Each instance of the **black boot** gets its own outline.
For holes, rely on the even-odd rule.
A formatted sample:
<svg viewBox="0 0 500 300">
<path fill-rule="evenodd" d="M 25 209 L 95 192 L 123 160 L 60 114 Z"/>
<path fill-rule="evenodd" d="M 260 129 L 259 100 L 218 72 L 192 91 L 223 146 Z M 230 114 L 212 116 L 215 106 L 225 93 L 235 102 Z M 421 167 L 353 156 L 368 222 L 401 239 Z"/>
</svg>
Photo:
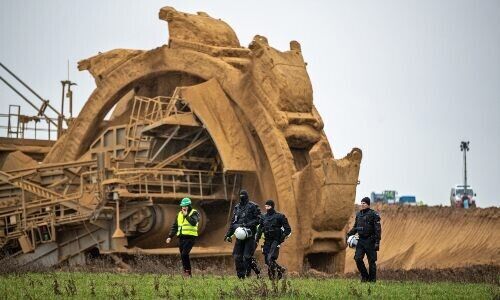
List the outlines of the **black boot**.
<svg viewBox="0 0 500 300">
<path fill-rule="evenodd" d="M 278 265 L 277 268 L 277 278 L 278 280 L 282 279 L 285 276 L 286 272 L 286 268 L 282 267 Z"/>
<path fill-rule="evenodd" d="M 259 267 L 255 258 L 252 257 L 251 264 L 251 266 L 250 264 L 252 270 L 254 271 L 257 276 L 257 278 L 260 278 L 260 274 L 261 272 Z"/>
<path fill-rule="evenodd" d="M 274 280 L 276 276 L 276 272 L 274 267 L 272 266 L 268 266 L 268 275 L 270 280 Z"/>
</svg>

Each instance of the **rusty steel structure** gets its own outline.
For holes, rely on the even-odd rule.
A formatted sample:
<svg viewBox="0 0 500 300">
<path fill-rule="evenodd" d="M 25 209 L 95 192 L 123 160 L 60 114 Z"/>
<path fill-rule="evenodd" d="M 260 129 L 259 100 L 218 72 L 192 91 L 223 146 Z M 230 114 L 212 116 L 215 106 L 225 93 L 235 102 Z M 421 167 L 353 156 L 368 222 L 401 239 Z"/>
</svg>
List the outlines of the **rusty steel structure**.
<svg viewBox="0 0 500 300">
<path fill-rule="evenodd" d="M 210 257 L 231 255 L 232 245 L 222 242 L 240 188 L 247 188 L 253 201 L 261 205 L 268 199 L 275 199 L 278 209 L 287 215 L 294 232 L 283 248 L 280 259 L 293 271 L 300 271 L 305 264 L 331 272 L 343 271 L 345 258 L 344 229 L 353 210 L 362 152 L 355 147 L 345 158 L 335 159 L 323 129 L 323 122 L 313 103 L 312 88 L 299 42 L 290 41 L 290 50 L 282 52 L 271 47 L 264 36 L 256 36 L 247 48 L 241 46 L 235 33 L 226 23 L 201 12 L 195 15 L 179 12 L 169 6 L 160 9 L 159 18 L 168 22 L 169 38 L 167 44 L 148 51 L 123 49 L 112 50 L 81 61 L 78 69 L 88 71 L 95 77 L 96 87 L 77 117 L 72 120 L 55 143 L 40 145 L 35 140 L 11 142 L 20 136 L 0 139 L 0 249 L 3 257 L 12 257 L 24 264 L 35 262 L 50 265 L 66 262 L 73 264 L 85 263 L 86 253 L 172 255 L 178 252 L 175 244 L 165 244 L 166 234 L 177 213 L 179 199 L 189 196 L 201 214 L 200 237 L 191 255 Z"/>
</svg>

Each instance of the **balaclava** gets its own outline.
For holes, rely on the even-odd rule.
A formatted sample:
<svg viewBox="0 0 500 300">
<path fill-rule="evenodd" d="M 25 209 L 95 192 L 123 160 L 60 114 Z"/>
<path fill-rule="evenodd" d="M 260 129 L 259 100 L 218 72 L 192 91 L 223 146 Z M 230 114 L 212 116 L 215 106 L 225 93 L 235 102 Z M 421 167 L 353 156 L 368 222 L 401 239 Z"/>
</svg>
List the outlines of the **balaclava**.
<svg viewBox="0 0 500 300">
<path fill-rule="evenodd" d="M 271 209 L 267 210 L 268 213 L 273 214 L 275 211 L 275 204 L 273 200 L 267 200 L 265 203 L 265 205 L 267 205 L 271 206 Z"/>
<path fill-rule="evenodd" d="M 240 193 L 240 202 L 241 204 L 245 204 L 248 203 L 249 200 L 248 196 L 248 192 L 245 190 L 241 190 Z"/>
</svg>

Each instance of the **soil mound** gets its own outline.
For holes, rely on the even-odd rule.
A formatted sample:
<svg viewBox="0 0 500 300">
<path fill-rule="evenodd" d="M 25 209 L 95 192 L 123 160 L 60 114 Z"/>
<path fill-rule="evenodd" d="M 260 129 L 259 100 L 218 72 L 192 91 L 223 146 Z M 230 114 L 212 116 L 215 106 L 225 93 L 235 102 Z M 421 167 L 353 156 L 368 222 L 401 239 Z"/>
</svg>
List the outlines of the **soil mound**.
<svg viewBox="0 0 500 300">
<path fill-rule="evenodd" d="M 404 270 L 417 269 L 441 269 L 466 267 L 474 265 L 483 265 L 500 266 L 500 208 L 491 208 L 459 209 L 447 207 L 417 207 L 382 206 L 373 208 L 380 213 L 382 221 L 382 235 L 381 248 L 378 254 L 378 265 L 380 269 Z M 345 273 L 355 272 L 354 249 L 347 249 Z M 354 219 L 351 219 L 351 227 Z"/>
</svg>

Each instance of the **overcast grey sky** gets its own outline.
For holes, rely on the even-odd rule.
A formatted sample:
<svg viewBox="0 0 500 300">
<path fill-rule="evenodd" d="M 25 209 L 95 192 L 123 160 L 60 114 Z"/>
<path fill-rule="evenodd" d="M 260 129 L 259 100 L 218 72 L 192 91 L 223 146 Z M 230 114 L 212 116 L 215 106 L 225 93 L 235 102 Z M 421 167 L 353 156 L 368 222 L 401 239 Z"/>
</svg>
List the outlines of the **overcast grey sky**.
<svg viewBox="0 0 500 300">
<path fill-rule="evenodd" d="M 158 9 L 168 5 L 190 13 L 203 11 L 230 24 L 237 34 L 242 45 L 247 46 L 256 34 L 267 36 L 272 47 L 286 51 L 290 40 L 300 41 L 314 90 L 314 101 L 325 123 L 325 130 L 337 158 L 343 157 L 354 146 L 364 150 L 356 203 L 372 191 L 395 189 L 400 195 L 411 194 L 428 204 L 449 204 L 450 187 L 462 181 L 462 155 L 459 146 L 461 140 L 469 140 L 471 150 L 468 155 L 469 182 L 475 189 L 479 206 L 500 206 L 500 1 L 427 0 L 403 1 L 161 1 L 102 0 L 72 1 L 1 0 L 0 5 L 0 61 L 13 70 L 43 96 L 60 106 L 60 80 L 66 79 L 66 63 L 70 62 L 70 79 L 79 83 L 74 92 L 76 112 L 80 109 L 95 87 L 92 76 L 76 69 L 77 61 L 114 48 L 151 49 L 166 43 L 168 34 L 166 22 L 158 20 Z M 7 112 L 7 104 L 20 103 L 17 96 L 0 82 L 1 112 Z M 32 113 L 25 104 L 24 114 Z"/>
</svg>

